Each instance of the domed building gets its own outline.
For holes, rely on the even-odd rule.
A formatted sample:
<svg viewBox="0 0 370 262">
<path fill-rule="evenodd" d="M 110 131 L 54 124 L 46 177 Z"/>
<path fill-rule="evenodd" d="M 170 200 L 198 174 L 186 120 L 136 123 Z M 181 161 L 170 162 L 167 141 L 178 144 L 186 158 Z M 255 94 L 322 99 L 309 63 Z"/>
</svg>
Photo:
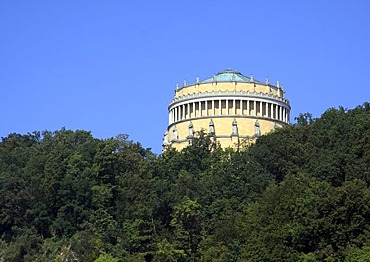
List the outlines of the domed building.
<svg viewBox="0 0 370 262">
<path fill-rule="evenodd" d="M 163 143 L 164 147 L 170 145 L 178 150 L 180 150 L 188 145 L 196 131 L 203 130 L 211 135 L 220 143 L 223 148 L 228 147 L 238 147 L 243 140 L 254 140 L 261 135 L 283 126 L 289 125 L 291 107 L 279 82 L 275 85 L 269 83 L 268 78 L 263 82 L 255 80 L 253 76 L 247 77 L 240 73 L 231 69 L 226 69 L 209 78 L 201 81 L 198 76 L 195 83 L 187 85 L 185 79 L 182 88 L 177 85 L 174 98 L 170 101 L 168 109 L 169 113 L 169 124 L 164 136 Z"/>
</svg>

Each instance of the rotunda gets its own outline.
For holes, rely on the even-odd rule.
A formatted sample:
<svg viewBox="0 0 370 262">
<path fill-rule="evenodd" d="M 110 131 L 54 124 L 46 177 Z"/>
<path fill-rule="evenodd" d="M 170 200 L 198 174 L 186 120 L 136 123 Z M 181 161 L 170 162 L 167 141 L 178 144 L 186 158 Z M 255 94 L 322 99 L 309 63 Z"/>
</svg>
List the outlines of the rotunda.
<svg viewBox="0 0 370 262">
<path fill-rule="evenodd" d="M 176 86 L 175 94 L 174 98 L 170 101 L 168 108 L 169 116 L 169 124 L 164 136 L 163 143 L 164 147 L 170 145 L 178 150 L 180 150 L 188 145 L 196 131 L 203 130 L 211 135 L 220 143 L 222 147 L 238 147 L 243 140 L 254 140 L 260 136 L 275 129 L 290 124 L 290 103 L 285 97 L 285 93 L 283 88 L 278 81 L 276 85 L 270 84 L 267 77 L 265 82 L 256 81 L 253 76 L 247 77 L 240 73 L 231 69 L 226 69 L 209 78 L 201 81 L 197 76 L 195 83 L 188 85 L 184 79 L 182 87 Z"/>
</svg>

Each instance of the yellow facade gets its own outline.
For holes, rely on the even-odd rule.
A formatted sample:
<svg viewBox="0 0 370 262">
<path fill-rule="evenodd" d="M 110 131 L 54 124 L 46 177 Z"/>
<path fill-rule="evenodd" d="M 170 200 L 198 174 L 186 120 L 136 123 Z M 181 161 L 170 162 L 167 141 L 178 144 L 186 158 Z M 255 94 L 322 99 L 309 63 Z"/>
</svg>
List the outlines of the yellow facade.
<svg viewBox="0 0 370 262">
<path fill-rule="evenodd" d="M 255 139 L 259 136 L 267 133 L 276 128 L 289 124 L 290 107 L 289 102 L 284 96 L 284 91 L 280 84 L 272 85 L 267 80 L 264 83 L 257 81 L 253 77 L 247 77 L 231 69 L 227 69 L 210 78 L 200 81 L 197 76 L 196 83 L 187 86 L 185 80 L 182 88 L 177 87 L 175 93 L 174 99 L 170 102 L 169 108 L 169 124 L 164 137 L 164 146 L 170 145 L 179 150 L 187 146 L 192 137 L 196 131 L 204 130 L 207 133 L 211 133 L 222 147 L 237 147 L 241 143 L 243 139 Z"/>
</svg>

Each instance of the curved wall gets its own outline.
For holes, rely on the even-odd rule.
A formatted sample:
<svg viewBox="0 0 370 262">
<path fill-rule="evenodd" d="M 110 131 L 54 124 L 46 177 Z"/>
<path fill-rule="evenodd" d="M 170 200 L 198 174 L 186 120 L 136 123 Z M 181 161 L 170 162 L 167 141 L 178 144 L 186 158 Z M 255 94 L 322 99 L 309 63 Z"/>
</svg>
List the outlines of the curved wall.
<svg viewBox="0 0 370 262">
<path fill-rule="evenodd" d="M 290 105 L 288 100 L 284 98 L 284 91 L 279 85 L 275 86 L 268 83 L 262 83 L 246 77 L 235 71 L 230 71 L 233 79 L 235 74 L 245 78 L 244 82 L 234 81 L 225 81 L 219 82 L 215 81 L 203 83 L 201 82 L 180 88 L 177 88 L 174 99 L 170 103 L 168 108 L 169 116 L 169 124 L 164 140 L 164 145 L 170 144 L 177 149 L 181 149 L 189 144 L 189 139 L 194 131 L 200 131 L 202 128 L 206 133 L 210 132 L 210 123 L 212 119 L 216 139 L 220 142 L 222 147 L 235 146 L 239 144 L 241 139 L 250 138 L 254 138 L 290 123 Z M 226 73 L 223 71 L 216 75 L 225 78 Z M 230 74 L 229 70 L 226 74 Z"/>
</svg>

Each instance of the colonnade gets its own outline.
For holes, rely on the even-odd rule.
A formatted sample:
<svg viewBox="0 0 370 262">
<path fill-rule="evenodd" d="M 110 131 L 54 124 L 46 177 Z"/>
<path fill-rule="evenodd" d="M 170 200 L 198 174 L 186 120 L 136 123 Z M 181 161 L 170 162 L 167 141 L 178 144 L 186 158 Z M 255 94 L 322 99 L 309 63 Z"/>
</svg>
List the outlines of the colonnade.
<svg viewBox="0 0 370 262">
<path fill-rule="evenodd" d="M 221 116 L 247 116 L 268 118 L 289 124 L 290 107 L 279 103 L 275 103 L 272 101 L 253 100 L 241 99 L 233 99 L 222 98 L 218 99 L 191 101 L 176 104 L 170 107 L 169 112 L 169 123 L 170 125 L 179 121 L 210 116 L 214 117 Z"/>
</svg>

